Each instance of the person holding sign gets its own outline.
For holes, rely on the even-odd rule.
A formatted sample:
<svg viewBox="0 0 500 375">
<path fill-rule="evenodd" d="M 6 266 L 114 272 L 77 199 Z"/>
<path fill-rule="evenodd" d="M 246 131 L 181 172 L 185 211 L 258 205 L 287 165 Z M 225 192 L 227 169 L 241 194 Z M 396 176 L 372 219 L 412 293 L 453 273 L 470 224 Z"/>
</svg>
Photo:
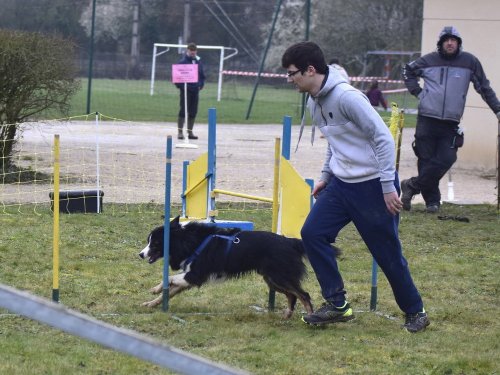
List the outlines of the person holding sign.
<svg viewBox="0 0 500 375">
<path fill-rule="evenodd" d="M 197 82 L 183 83 L 175 83 L 176 87 L 180 89 L 180 107 L 178 117 L 178 139 L 184 139 L 183 129 L 186 116 L 185 112 L 185 108 L 187 108 L 188 115 L 187 119 L 188 139 L 198 139 L 193 132 L 194 122 L 197 114 L 199 98 L 199 91 L 203 89 L 204 85 L 205 77 L 203 66 L 197 53 L 197 46 L 193 43 L 189 43 L 185 54 L 178 64 L 196 64 L 198 68 L 198 78 Z M 187 106 L 185 103 L 185 96 L 187 99 Z M 184 91 L 186 87 L 186 97 Z"/>
</svg>

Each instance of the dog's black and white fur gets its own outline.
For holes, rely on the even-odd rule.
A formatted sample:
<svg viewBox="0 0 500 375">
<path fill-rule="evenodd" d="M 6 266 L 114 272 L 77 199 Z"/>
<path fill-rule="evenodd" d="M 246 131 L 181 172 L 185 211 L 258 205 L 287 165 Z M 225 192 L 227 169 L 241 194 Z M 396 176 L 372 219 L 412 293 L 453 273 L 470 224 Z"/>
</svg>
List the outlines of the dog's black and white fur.
<svg viewBox="0 0 500 375">
<path fill-rule="evenodd" d="M 191 222 L 182 226 L 177 216 L 170 224 L 169 264 L 174 271 L 183 268 L 183 272 L 169 277 L 169 298 L 194 286 L 200 286 L 211 280 L 223 280 L 227 278 L 236 278 L 251 272 L 256 272 L 262 275 L 268 287 L 287 296 L 288 307 L 284 314 L 286 319 L 292 316 L 298 298 L 303 304 L 307 313 L 313 313 L 310 295 L 301 288 L 301 281 L 307 272 L 303 260 L 305 253 L 301 240 L 287 237 L 264 231 L 242 231 L 232 228 L 221 228 L 209 223 Z M 148 238 L 148 244 L 139 254 L 141 258 L 149 258 L 149 264 L 153 263 L 163 256 L 164 234 L 164 226 L 153 229 Z M 197 256 L 190 258 L 204 241 L 209 236 L 213 236 Z M 163 296 L 161 295 L 155 299 L 142 305 L 152 307 L 161 303 Z M 155 294 L 162 294 L 163 282 L 150 290 Z M 232 237 L 227 240 L 226 236 Z M 337 252 L 337 248 L 332 249 Z"/>
</svg>

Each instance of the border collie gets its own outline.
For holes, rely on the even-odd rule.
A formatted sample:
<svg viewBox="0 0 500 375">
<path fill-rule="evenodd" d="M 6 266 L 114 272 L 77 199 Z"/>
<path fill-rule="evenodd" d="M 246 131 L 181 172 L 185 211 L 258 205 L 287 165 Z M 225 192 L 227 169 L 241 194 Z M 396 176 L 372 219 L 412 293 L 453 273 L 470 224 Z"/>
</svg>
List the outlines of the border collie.
<svg viewBox="0 0 500 375">
<path fill-rule="evenodd" d="M 306 274 L 306 268 L 304 263 L 305 251 L 301 240 L 287 237 L 264 231 L 241 231 L 236 228 L 221 228 L 209 223 L 193 222 L 181 225 L 177 216 L 170 224 L 169 265 L 174 270 L 183 270 L 182 272 L 169 277 L 169 298 L 195 286 L 200 287 L 208 281 L 239 277 L 252 272 L 262 275 L 269 288 L 285 295 L 289 305 L 284 314 L 284 318 L 291 318 L 298 298 L 309 315 L 313 311 L 310 295 L 302 289 L 301 282 Z M 142 259 L 148 258 L 150 265 L 163 257 L 164 227 L 160 226 L 154 229 L 148 236 L 148 245 L 138 254 Z M 143 306 L 153 307 L 161 303 L 163 298 L 163 282 L 150 290 L 154 294 L 161 294 L 156 299 L 143 303 Z M 338 256 L 339 250 L 333 246 L 333 250 Z"/>
</svg>

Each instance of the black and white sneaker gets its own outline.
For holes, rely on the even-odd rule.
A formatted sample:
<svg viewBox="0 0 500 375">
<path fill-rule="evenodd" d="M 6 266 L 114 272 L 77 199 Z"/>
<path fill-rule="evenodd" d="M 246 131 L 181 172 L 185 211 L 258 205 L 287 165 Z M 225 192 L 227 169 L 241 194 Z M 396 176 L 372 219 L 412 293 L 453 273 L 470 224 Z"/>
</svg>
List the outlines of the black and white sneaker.
<svg viewBox="0 0 500 375">
<path fill-rule="evenodd" d="M 343 307 L 336 307 L 333 303 L 329 302 L 324 302 L 321 308 L 310 314 L 302 316 L 302 321 L 307 324 L 314 325 L 323 325 L 333 323 L 342 322 L 346 322 L 350 320 L 354 319 L 354 315 L 349 303 L 346 302 Z"/>
</svg>

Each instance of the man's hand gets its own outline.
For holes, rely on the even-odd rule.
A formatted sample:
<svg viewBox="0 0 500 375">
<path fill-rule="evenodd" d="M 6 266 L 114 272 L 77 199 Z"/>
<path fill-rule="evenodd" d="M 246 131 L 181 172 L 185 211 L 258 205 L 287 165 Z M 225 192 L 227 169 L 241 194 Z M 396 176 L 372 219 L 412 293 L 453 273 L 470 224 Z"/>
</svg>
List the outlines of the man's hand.
<svg viewBox="0 0 500 375">
<path fill-rule="evenodd" d="M 323 181 L 318 181 L 320 182 L 316 183 L 312 191 L 311 195 L 315 198 L 317 198 L 318 194 L 325 188 L 327 184 Z"/>
<path fill-rule="evenodd" d="M 393 192 L 384 194 L 384 199 L 388 210 L 392 215 L 396 215 L 397 214 L 401 211 L 403 205 L 396 191 Z"/>
</svg>

